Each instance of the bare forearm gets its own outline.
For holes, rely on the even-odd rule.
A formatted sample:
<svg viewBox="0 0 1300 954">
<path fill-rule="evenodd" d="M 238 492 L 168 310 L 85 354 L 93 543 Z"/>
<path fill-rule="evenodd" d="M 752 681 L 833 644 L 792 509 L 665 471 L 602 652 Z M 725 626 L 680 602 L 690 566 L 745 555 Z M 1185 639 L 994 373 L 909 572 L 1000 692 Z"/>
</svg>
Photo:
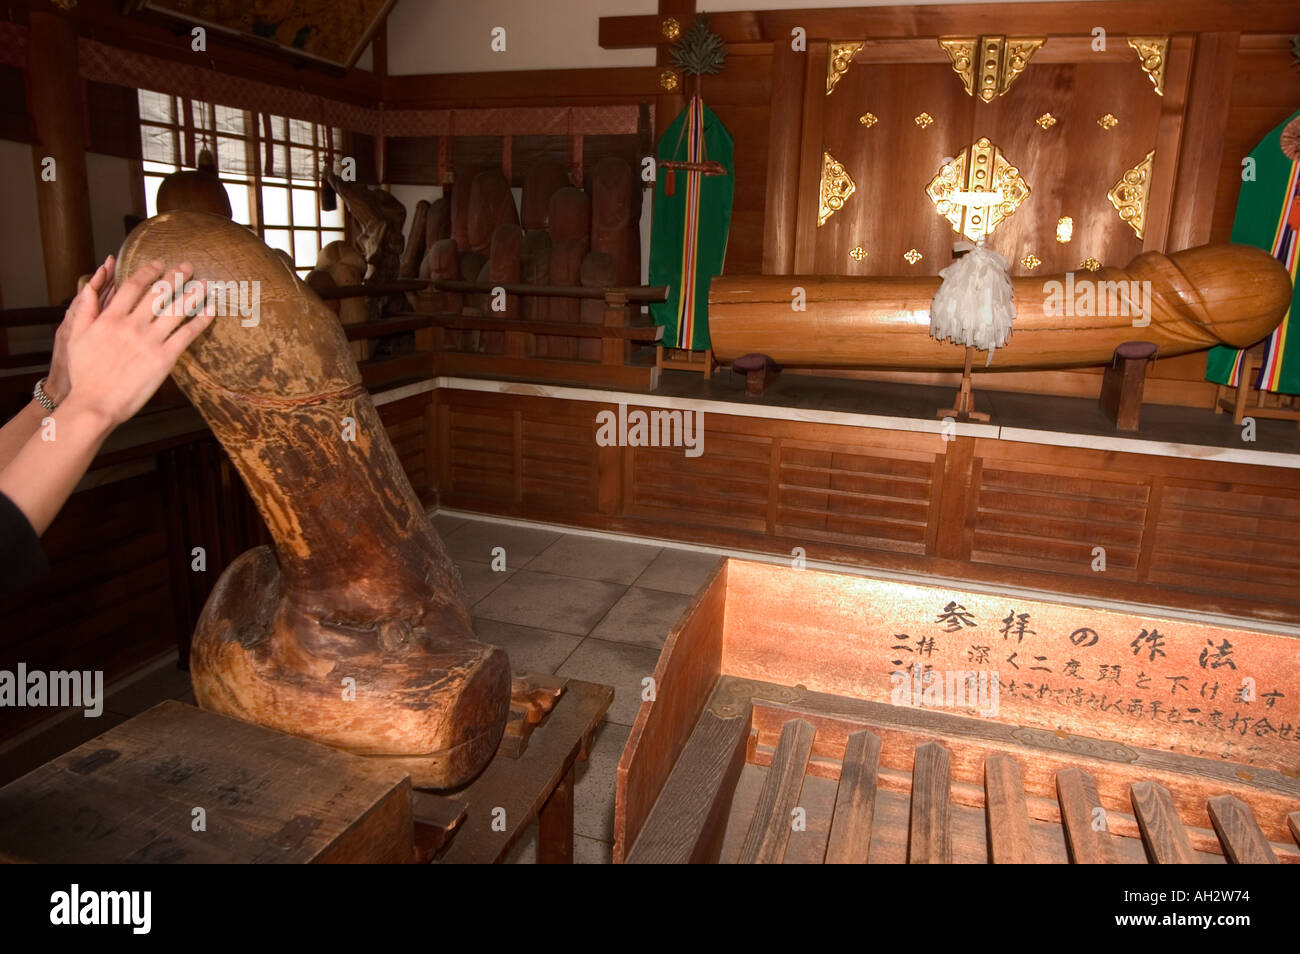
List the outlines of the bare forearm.
<svg viewBox="0 0 1300 954">
<path fill-rule="evenodd" d="M 0 473 L 0 489 L 26 516 L 38 534 L 43 534 L 88 468 L 102 443 L 112 429 L 111 422 L 102 414 L 90 409 L 64 405 L 48 416 L 54 418 L 52 439 L 48 441 L 38 418 L 36 428 Z"/>
<path fill-rule="evenodd" d="M 8 465 L 32 436 L 37 433 L 43 419 L 49 412 L 33 399 L 17 414 L 0 428 L 0 472 Z"/>
</svg>

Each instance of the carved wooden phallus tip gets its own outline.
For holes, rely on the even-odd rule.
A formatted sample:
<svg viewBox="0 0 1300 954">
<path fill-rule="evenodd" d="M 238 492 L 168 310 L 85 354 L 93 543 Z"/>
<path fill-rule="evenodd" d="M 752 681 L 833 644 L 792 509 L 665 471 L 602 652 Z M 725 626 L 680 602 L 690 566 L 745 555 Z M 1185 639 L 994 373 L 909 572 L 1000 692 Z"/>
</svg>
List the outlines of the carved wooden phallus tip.
<svg viewBox="0 0 1300 954">
<path fill-rule="evenodd" d="M 361 754 L 400 759 L 418 787 L 450 788 L 468 781 L 489 762 L 502 736 L 511 698 L 511 672 L 505 652 L 477 641 L 460 577 L 405 475 L 355 364 L 339 321 L 252 232 L 214 214 L 183 211 L 159 215 L 136 228 L 121 250 L 118 279 L 153 259 L 191 262 L 197 282 L 224 283 L 226 308 L 180 359 L 172 375 L 226 449 L 267 523 L 274 542 L 240 555 L 222 574 L 206 603 L 193 635 L 191 671 L 197 702 L 205 708 Z M 241 317 L 231 300 L 253 311 Z"/>
<path fill-rule="evenodd" d="M 160 183 L 156 199 L 157 208 L 160 213 L 179 210 L 202 211 L 232 218 L 232 208 L 227 191 L 221 182 L 215 160 L 211 152 L 205 148 L 201 150 L 194 170 L 183 170 L 169 174 Z"/>
</svg>

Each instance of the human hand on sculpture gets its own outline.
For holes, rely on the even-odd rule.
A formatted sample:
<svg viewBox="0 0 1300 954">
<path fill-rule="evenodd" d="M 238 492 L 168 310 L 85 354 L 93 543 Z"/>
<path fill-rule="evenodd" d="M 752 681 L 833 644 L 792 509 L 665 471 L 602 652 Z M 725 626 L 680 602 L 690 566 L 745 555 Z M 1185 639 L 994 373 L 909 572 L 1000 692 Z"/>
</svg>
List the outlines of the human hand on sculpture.
<svg viewBox="0 0 1300 954">
<path fill-rule="evenodd" d="M 69 387 L 64 405 L 73 410 L 98 415 L 109 429 L 131 418 L 157 390 L 187 346 L 212 323 L 213 315 L 200 311 L 205 292 L 200 284 L 185 295 L 183 288 L 193 273 L 188 262 L 174 269 L 174 281 L 161 280 L 165 272 L 163 263 L 155 260 L 128 277 L 114 293 L 104 294 L 105 307 L 100 307 L 103 284 L 92 279 L 78 295 L 66 317 L 66 365 Z M 96 275 L 112 274 L 108 262 Z"/>
<path fill-rule="evenodd" d="M 67 343 L 71 327 L 77 320 L 77 315 L 89 308 L 93 311 L 90 320 L 107 306 L 114 294 L 115 257 L 110 255 L 89 279 L 85 281 L 72 301 L 55 334 L 49 373 L 43 385 L 44 390 L 55 404 L 63 403 L 70 391 L 67 364 Z"/>
</svg>

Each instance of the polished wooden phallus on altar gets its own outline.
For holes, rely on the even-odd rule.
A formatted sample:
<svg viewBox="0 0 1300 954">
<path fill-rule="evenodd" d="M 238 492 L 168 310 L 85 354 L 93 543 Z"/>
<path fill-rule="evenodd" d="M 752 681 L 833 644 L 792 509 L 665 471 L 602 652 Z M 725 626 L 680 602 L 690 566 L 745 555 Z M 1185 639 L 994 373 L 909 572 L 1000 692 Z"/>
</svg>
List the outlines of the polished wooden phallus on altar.
<svg viewBox="0 0 1300 954">
<path fill-rule="evenodd" d="M 162 214 L 138 226 L 121 249 L 118 277 L 129 275 L 151 259 L 193 263 L 195 281 L 224 284 L 225 309 L 181 358 L 172 374 L 231 457 L 271 532 L 274 544 L 247 551 L 226 568 L 207 601 L 194 632 L 190 665 L 197 702 L 203 707 L 361 754 L 399 758 L 418 786 L 444 788 L 467 782 L 490 760 L 502 736 L 511 698 L 511 673 L 505 652 L 476 640 L 462 581 L 409 483 L 362 381 L 338 320 L 279 257 L 250 231 L 214 214 L 185 211 Z M 250 305 L 242 316 L 231 301 Z"/>
<path fill-rule="evenodd" d="M 1224 345 L 1247 348 L 1270 333 L 1283 318 L 1293 292 L 1286 269 L 1266 251 L 1245 245 L 1208 245 L 1168 254 L 1151 251 L 1138 255 L 1127 267 L 1013 279 L 1016 314 L 1009 342 L 997 349 L 987 370 L 1001 371 L 1094 366 L 1109 363 L 1117 346 L 1133 340 L 1154 343 L 1163 358 Z M 749 353 L 766 355 L 784 366 L 883 369 L 961 370 L 966 349 L 930 337 L 930 308 L 941 278 L 870 278 L 800 275 L 721 275 L 712 280 L 709 302 L 710 333 L 715 357 L 726 362 Z M 796 309 L 796 288 L 805 291 L 806 310 Z"/>
</svg>

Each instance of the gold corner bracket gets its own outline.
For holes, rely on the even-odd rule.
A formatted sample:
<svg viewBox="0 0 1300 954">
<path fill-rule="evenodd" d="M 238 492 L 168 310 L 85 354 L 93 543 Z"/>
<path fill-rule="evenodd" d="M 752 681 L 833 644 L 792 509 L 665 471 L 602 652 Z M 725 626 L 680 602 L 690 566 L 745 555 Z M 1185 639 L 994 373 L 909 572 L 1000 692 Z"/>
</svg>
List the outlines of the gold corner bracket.
<svg viewBox="0 0 1300 954">
<path fill-rule="evenodd" d="M 1025 69 L 1035 52 L 1045 44 L 1047 37 L 1010 37 L 999 35 L 988 36 L 942 37 L 937 41 L 949 58 L 952 68 L 960 78 L 967 94 L 978 98 L 986 104 L 1007 93 L 1014 82 Z"/>
<path fill-rule="evenodd" d="M 856 186 L 842 164 L 836 160 L 828 151 L 824 151 L 820 190 L 819 211 L 817 225 L 819 229 L 835 213 L 841 209 L 855 190 Z"/>
<path fill-rule="evenodd" d="M 1129 46 L 1137 53 L 1142 68 L 1150 78 L 1157 94 L 1163 97 L 1168 56 L 1169 36 L 1130 36 L 1127 41 Z"/>
<path fill-rule="evenodd" d="M 1110 201 L 1123 221 L 1131 227 L 1139 239 L 1144 238 L 1151 174 L 1155 153 L 1154 148 L 1136 165 L 1124 173 L 1122 177 L 1107 194 Z"/>
<path fill-rule="evenodd" d="M 855 56 L 865 45 L 865 41 L 839 41 L 829 43 L 826 84 L 826 95 L 830 95 L 841 78 L 848 70 Z"/>
</svg>

